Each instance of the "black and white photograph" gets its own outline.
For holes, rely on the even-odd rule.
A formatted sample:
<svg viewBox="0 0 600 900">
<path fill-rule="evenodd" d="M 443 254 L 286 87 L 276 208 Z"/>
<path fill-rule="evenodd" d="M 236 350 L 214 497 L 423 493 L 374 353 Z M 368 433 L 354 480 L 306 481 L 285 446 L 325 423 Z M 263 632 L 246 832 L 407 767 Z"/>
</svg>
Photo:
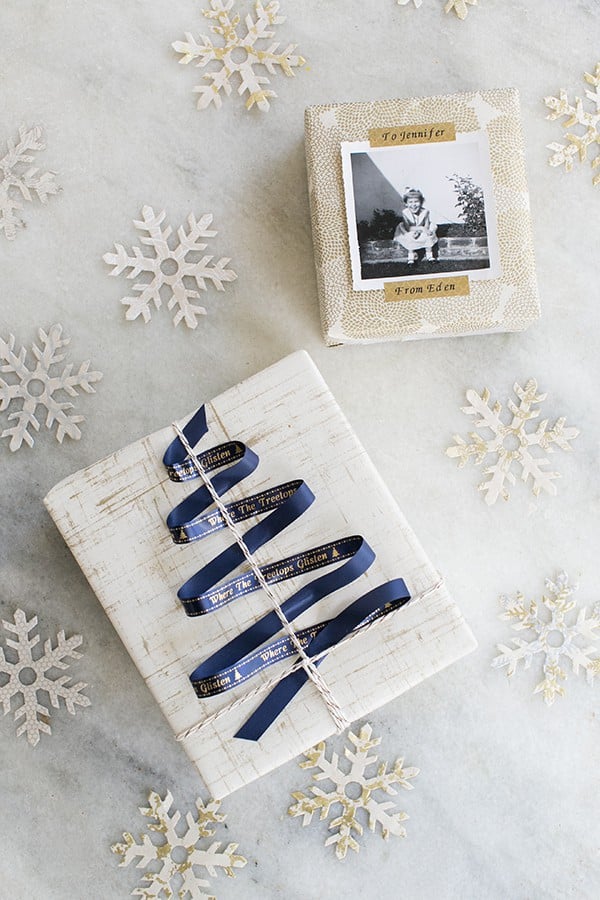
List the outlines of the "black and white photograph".
<svg viewBox="0 0 600 900">
<path fill-rule="evenodd" d="M 478 279 L 497 276 L 498 253 L 489 154 L 484 136 L 478 133 L 458 135 L 457 140 L 449 142 L 375 148 L 364 142 L 342 144 L 342 153 L 347 214 L 354 290 L 380 289 L 386 281 L 459 273 Z"/>
</svg>

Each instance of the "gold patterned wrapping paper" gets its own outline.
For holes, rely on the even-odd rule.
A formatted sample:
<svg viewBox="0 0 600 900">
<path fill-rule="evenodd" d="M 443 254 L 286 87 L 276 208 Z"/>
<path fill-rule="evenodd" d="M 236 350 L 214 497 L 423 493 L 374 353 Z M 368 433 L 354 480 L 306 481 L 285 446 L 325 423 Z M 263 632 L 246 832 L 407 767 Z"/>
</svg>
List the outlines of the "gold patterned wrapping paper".
<svg viewBox="0 0 600 900">
<path fill-rule="evenodd" d="M 324 339 L 328 346 L 350 343 L 365 343 L 523 330 L 540 315 L 533 250 L 518 92 L 512 88 L 431 97 L 312 106 L 305 111 L 305 128 L 308 180 L 317 280 Z M 341 142 L 368 141 L 369 129 L 400 125 L 413 126 L 439 122 L 454 122 L 458 134 L 485 131 L 489 142 L 493 198 L 495 206 L 499 268 L 499 277 L 472 281 L 470 296 L 439 296 L 429 299 L 412 299 L 401 302 L 386 302 L 383 289 L 354 290 L 353 286 L 341 152 Z"/>
</svg>

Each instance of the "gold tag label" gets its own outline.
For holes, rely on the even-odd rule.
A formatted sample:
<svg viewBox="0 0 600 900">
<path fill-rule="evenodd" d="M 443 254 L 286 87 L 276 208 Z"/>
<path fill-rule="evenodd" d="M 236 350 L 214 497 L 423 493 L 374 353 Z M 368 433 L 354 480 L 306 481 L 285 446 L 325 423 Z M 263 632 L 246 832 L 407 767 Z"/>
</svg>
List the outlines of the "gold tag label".
<svg viewBox="0 0 600 900">
<path fill-rule="evenodd" d="M 421 300 L 452 296 L 466 296 L 470 294 L 469 276 L 455 276 L 449 275 L 441 278 L 410 280 L 411 281 L 388 282 L 384 283 L 385 301 Z"/>
<path fill-rule="evenodd" d="M 424 143 L 431 143 L 452 141 L 456 139 L 455 123 L 450 122 L 416 125 L 407 125 L 384 128 L 369 129 L 369 140 L 371 147 L 397 146 Z"/>
</svg>

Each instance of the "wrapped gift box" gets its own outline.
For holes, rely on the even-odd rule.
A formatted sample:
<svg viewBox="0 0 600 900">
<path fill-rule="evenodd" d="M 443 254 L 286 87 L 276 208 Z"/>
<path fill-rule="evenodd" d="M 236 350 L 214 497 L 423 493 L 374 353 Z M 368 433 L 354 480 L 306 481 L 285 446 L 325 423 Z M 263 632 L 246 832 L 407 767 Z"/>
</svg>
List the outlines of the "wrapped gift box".
<svg viewBox="0 0 600 900">
<path fill-rule="evenodd" d="M 518 94 L 513 88 L 430 97 L 312 106 L 305 111 L 305 129 L 309 192 L 318 289 L 324 337 L 328 345 L 463 335 L 523 330 L 540 315 L 534 266 L 531 227 Z M 415 231 L 418 224 L 410 210 L 410 193 L 424 196 L 422 205 L 434 230 L 431 261 L 423 239 L 414 238 L 414 260 L 411 241 L 403 240 L 403 230 Z"/>
<path fill-rule="evenodd" d="M 349 721 L 362 717 L 475 648 L 474 639 L 442 580 L 428 559 L 308 355 L 298 351 L 206 404 L 209 433 L 200 443 L 198 453 L 228 440 L 243 441 L 261 460 L 254 472 L 226 493 L 228 502 L 294 479 L 303 479 L 317 498 L 299 518 L 256 552 L 255 557 L 260 566 L 350 534 L 362 534 L 376 553 L 376 560 L 361 578 L 315 604 L 293 624 L 302 628 L 336 615 L 359 596 L 387 580 L 402 577 L 415 600 L 385 617 L 378 625 L 331 652 L 318 668 Z M 195 543 L 175 544 L 165 522 L 170 511 L 190 494 L 196 483 L 170 481 L 162 457 L 176 435 L 169 425 L 63 481 L 50 492 L 44 502 L 175 733 L 179 735 L 247 691 L 248 683 L 219 696 L 197 697 L 188 678 L 196 666 L 272 608 L 264 591 L 249 594 L 196 619 L 187 617 L 176 594 L 182 584 L 232 542 L 227 528 Z M 220 798 L 292 758 L 335 731 L 332 718 L 316 687 L 309 681 L 258 742 L 233 737 L 259 701 L 247 702 L 182 741 L 214 797 Z M 313 575 L 271 585 L 280 603 Z M 273 676 L 276 666 L 258 674 L 254 681 Z M 260 520 L 250 517 L 244 528 Z"/>
</svg>

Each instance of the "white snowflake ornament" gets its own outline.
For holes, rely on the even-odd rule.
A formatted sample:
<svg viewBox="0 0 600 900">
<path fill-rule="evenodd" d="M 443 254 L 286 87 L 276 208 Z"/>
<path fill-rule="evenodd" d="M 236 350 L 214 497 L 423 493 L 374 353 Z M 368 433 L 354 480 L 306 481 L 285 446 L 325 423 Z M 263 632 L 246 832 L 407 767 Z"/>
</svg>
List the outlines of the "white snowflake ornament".
<svg viewBox="0 0 600 900">
<path fill-rule="evenodd" d="M 69 665 L 67 659 L 79 659 L 82 654 L 76 650 L 82 644 L 82 636 L 75 635 L 67 639 L 63 630 L 58 633 L 54 648 L 51 639 L 46 640 L 42 654 L 32 652 L 41 639 L 34 633 L 38 622 L 37 615 L 28 620 L 23 610 L 17 609 L 13 617 L 13 622 L 3 621 L 4 629 L 15 637 L 6 639 L 7 652 L 0 645 L 0 701 L 5 715 L 10 712 L 13 698 L 21 697 L 22 703 L 15 709 L 14 718 L 18 724 L 17 736 L 25 734 L 30 745 L 35 747 L 39 742 L 41 733 L 51 735 L 49 709 L 40 702 L 40 691 L 47 695 L 53 707 L 58 708 L 61 698 L 70 714 L 75 715 L 77 706 L 86 707 L 92 702 L 82 692 L 87 685 L 82 681 L 70 686 L 70 676 L 51 677 L 50 672 L 54 669 L 66 670 Z"/>
<path fill-rule="evenodd" d="M 35 445 L 31 430 L 39 431 L 40 423 L 36 417 L 38 406 L 46 410 L 45 426 L 49 429 L 56 425 L 56 438 L 61 444 L 65 435 L 79 441 L 81 434 L 78 424 L 84 421 L 84 416 L 70 414 L 73 404 L 60 398 L 60 391 L 75 398 L 79 388 L 87 393 L 94 393 L 93 384 L 102 378 L 101 372 L 89 371 L 90 360 L 82 363 L 76 373 L 72 374 L 73 364 L 67 364 L 61 372 L 53 372 L 54 367 L 65 360 L 66 354 L 59 351 L 68 345 L 69 339 L 62 337 L 62 326 L 56 323 L 46 332 L 42 329 L 38 329 L 39 345 L 34 343 L 31 351 L 36 363 L 32 368 L 27 365 L 27 351 L 24 346 L 17 351 L 15 337 L 9 334 L 7 342 L 0 337 L 0 373 L 8 375 L 9 380 L 0 377 L 0 413 L 21 402 L 21 406 L 9 414 L 8 420 L 16 423 L 3 431 L 0 437 L 10 437 L 10 451 L 16 451 L 25 443 L 31 446 Z"/>
<path fill-rule="evenodd" d="M 173 319 L 175 327 L 182 321 L 191 329 L 196 329 L 198 316 L 206 315 L 206 309 L 192 302 L 201 295 L 187 285 L 191 282 L 202 291 L 207 290 L 207 280 L 219 291 L 225 291 L 224 284 L 235 280 L 237 276 L 233 270 L 226 268 L 231 259 L 223 257 L 213 264 L 214 256 L 202 253 L 209 245 L 202 239 L 215 237 L 217 232 L 209 228 L 214 217 L 207 213 L 197 220 L 192 212 L 188 217 L 187 226 L 180 226 L 177 231 L 178 244 L 172 249 L 169 242 L 172 232 L 171 226 L 161 227 L 167 214 L 163 210 L 158 216 L 150 206 L 143 206 L 141 220 L 134 220 L 134 224 L 138 230 L 147 234 L 140 238 L 141 243 L 151 248 L 153 256 L 146 256 L 139 247 L 134 246 L 130 254 L 121 244 L 115 244 L 115 253 L 105 253 L 103 260 L 114 268 L 110 275 L 118 276 L 128 269 L 127 279 L 137 279 L 132 289 L 138 296 L 121 298 L 121 303 L 127 307 L 126 319 L 133 320 L 141 316 L 146 324 L 150 321 L 152 304 L 158 310 L 162 304 L 161 290 L 165 289 L 169 296 L 166 307 L 174 313 Z"/>
<path fill-rule="evenodd" d="M 565 426 L 566 418 L 559 418 L 552 427 L 548 429 L 548 418 L 541 421 L 536 430 L 527 430 L 527 424 L 539 416 L 540 410 L 535 407 L 547 398 L 547 394 L 537 394 L 537 382 L 531 378 L 522 389 L 516 382 L 513 389 L 519 400 L 518 406 L 510 398 L 507 404 L 512 418 L 506 423 L 501 419 L 502 405 L 498 402 L 489 408 L 490 393 L 486 387 L 480 396 L 475 390 L 467 390 L 466 395 L 469 405 L 461 408 L 466 415 L 476 417 L 474 424 L 477 429 L 489 432 L 491 436 L 485 437 L 476 432 L 470 433 L 471 444 L 456 434 L 454 438 L 455 444 L 445 450 L 447 456 L 458 459 L 461 469 L 472 457 L 476 465 L 495 457 L 495 461 L 483 470 L 487 477 L 477 488 L 485 494 L 485 503 L 493 505 L 499 497 L 508 500 L 509 494 L 505 484 L 515 485 L 514 466 L 521 467 L 521 481 L 526 482 L 531 478 L 533 495 L 538 496 L 543 490 L 552 495 L 556 494 L 555 479 L 560 477 L 559 473 L 546 471 L 550 463 L 546 456 L 537 456 L 531 451 L 536 447 L 548 454 L 553 452 L 555 447 L 568 451 L 573 450 L 569 443 L 580 434 L 577 428 Z"/>
<path fill-rule="evenodd" d="M 16 142 L 9 139 L 7 143 L 7 152 L 0 160 L 0 231 L 8 239 L 13 241 L 18 231 L 26 226 L 16 213 L 23 208 L 23 200 L 33 202 L 34 194 L 42 204 L 46 203 L 49 196 L 55 195 L 60 189 L 55 180 L 55 172 L 41 172 L 36 168 L 29 165 L 35 158 L 31 153 L 45 149 L 45 144 L 42 139 L 42 129 L 38 125 L 29 129 L 22 125 L 19 129 L 19 136 Z"/>
<path fill-rule="evenodd" d="M 455 12 L 459 19 L 464 20 L 469 12 L 468 7 L 478 5 L 478 0 L 447 0 L 444 9 L 446 13 L 453 11 Z"/>
<path fill-rule="evenodd" d="M 293 68 L 303 66 L 305 62 L 303 57 L 295 54 L 296 44 L 291 44 L 279 51 L 279 43 L 273 43 L 262 49 L 259 42 L 270 39 L 276 34 L 270 26 L 284 23 L 285 17 L 278 15 L 280 4 L 274 0 L 263 5 L 262 0 L 256 0 L 254 18 L 249 13 L 245 18 L 245 31 L 243 35 L 238 34 L 240 14 L 230 15 L 235 0 L 210 0 L 211 8 L 202 10 L 204 16 L 215 23 L 210 30 L 222 40 L 222 46 L 215 46 L 209 37 L 202 35 L 197 42 L 191 33 L 185 33 L 186 40 L 173 43 L 172 48 L 181 55 L 180 63 L 185 65 L 195 60 L 198 67 L 203 68 L 212 63 L 216 63 L 218 68 L 205 74 L 203 78 L 210 83 L 196 86 L 193 91 L 198 94 L 197 108 L 202 109 L 214 104 L 219 109 L 222 104 L 221 91 L 228 97 L 232 92 L 231 78 L 235 75 L 239 80 L 238 92 L 240 96 L 247 94 L 246 107 L 250 110 L 255 104 L 261 111 L 269 111 L 269 99 L 277 96 L 274 91 L 264 86 L 270 84 L 268 76 L 256 74 L 255 67 L 263 67 L 271 77 L 281 70 L 286 76 L 294 76 Z"/>
<path fill-rule="evenodd" d="M 566 173 L 572 171 L 575 159 L 585 163 L 588 157 L 588 152 L 594 145 L 600 151 L 600 65 L 599 61 L 593 74 L 584 73 L 585 80 L 594 90 L 585 89 L 585 97 L 593 111 L 585 108 L 583 99 L 576 97 L 574 104 L 570 104 L 567 92 L 561 89 L 558 98 L 550 96 L 543 100 L 551 112 L 546 118 L 553 120 L 568 117 L 563 124 L 567 144 L 554 142 L 546 146 L 554 151 L 549 160 L 549 165 L 555 167 L 564 165 Z M 600 182 L 600 152 L 598 152 L 591 160 L 591 167 L 594 173 L 593 183 L 596 187 Z M 571 132 L 572 127 L 579 128 L 579 133 Z"/>
<path fill-rule="evenodd" d="M 199 870 L 205 870 L 211 876 L 215 877 L 219 869 L 229 876 L 234 877 L 233 869 L 244 867 L 248 860 L 235 852 L 239 844 L 230 843 L 222 850 L 222 842 L 213 842 L 204 850 L 197 846 L 200 839 L 214 836 L 215 826 L 225 821 L 225 815 L 218 813 L 220 801 L 211 800 L 205 806 L 199 798 L 196 802 L 197 814 L 186 813 L 184 828 L 178 827 L 182 814 L 177 810 L 171 812 L 174 800 L 168 790 L 164 800 L 156 791 L 149 794 L 149 808 L 140 808 L 141 813 L 153 821 L 147 827 L 160 842 L 156 842 L 144 832 L 138 844 L 129 832 L 123 833 L 124 843 L 113 844 L 112 851 L 121 858 L 119 865 L 124 867 L 138 858 L 137 868 L 155 867 L 142 876 L 144 884 L 132 891 L 132 895 L 144 898 L 171 898 L 175 895 L 183 900 L 188 897 L 192 900 L 215 900 L 214 895 L 205 893 L 202 889 L 210 887 L 210 883 L 202 877 Z"/>
<path fill-rule="evenodd" d="M 536 686 L 533 693 L 542 693 L 546 704 L 551 707 L 557 696 L 563 696 L 565 692 L 560 682 L 566 679 L 567 674 L 561 666 L 561 657 L 570 662 L 572 670 L 577 676 L 581 667 L 585 672 L 587 683 L 592 684 L 595 675 L 600 675 L 600 657 L 590 657 L 591 653 L 600 653 L 600 603 L 596 603 L 590 615 L 585 607 L 575 613 L 576 601 L 571 598 L 577 586 L 569 586 L 567 572 L 561 571 L 554 580 L 546 579 L 547 595 L 542 595 L 542 603 L 548 612 L 543 615 L 535 600 L 527 603 L 523 594 L 518 592 L 514 601 L 504 595 L 499 598 L 505 610 L 501 618 L 512 623 L 514 630 L 527 632 L 532 637 L 529 641 L 519 638 L 512 638 L 512 646 L 497 644 L 501 652 L 492 662 L 493 667 L 506 668 L 509 678 L 513 675 L 522 661 L 527 670 L 537 655 L 543 657 L 543 678 Z M 573 621 L 567 621 L 571 612 Z"/>
<path fill-rule="evenodd" d="M 401 823 L 409 818 L 405 812 L 389 812 L 394 805 L 393 801 L 382 802 L 375 795 L 378 790 L 389 795 L 396 795 L 394 784 L 411 791 L 413 787 L 409 780 L 419 774 L 419 769 L 412 767 L 403 768 L 403 759 L 397 759 L 389 772 L 386 762 L 380 763 L 374 775 L 367 775 L 367 770 L 378 761 L 377 755 L 369 756 L 369 752 L 381 743 L 381 738 L 372 738 L 372 727 L 365 723 L 357 736 L 350 730 L 347 737 L 355 749 L 345 748 L 344 753 L 350 764 L 346 772 L 340 768 L 338 754 L 332 753 L 331 760 L 327 759 L 325 742 L 321 742 L 314 748 L 305 753 L 306 759 L 299 764 L 302 769 L 318 769 L 313 776 L 315 781 L 330 781 L 334 788 L 326 791 L 311 785 L 312 797 L 300 792 L 291 793 L 296 802 L 287 810 L 291 817 L 303 816 L 303 827 L 310 823 L 314 814 L 318 812 L 320 820 L 328 819 L 332 806 L 341 807 L 341 814 L 331 820 L 328 829 L 335 832 L 325 842 L 326 846 L 334 844 L 337 859 L 344 859 L 349 848 L 357 852 L 361 849 L 353 834 L 363 835 L 363 827 L 358 818 L 360 811 L 364 811 L 368 817 L 368 827 L 372 832 L 379 823 L 383 839 L 388 839 L 390 834 L 405 838 L 407 832 Z"/>
</svg>

